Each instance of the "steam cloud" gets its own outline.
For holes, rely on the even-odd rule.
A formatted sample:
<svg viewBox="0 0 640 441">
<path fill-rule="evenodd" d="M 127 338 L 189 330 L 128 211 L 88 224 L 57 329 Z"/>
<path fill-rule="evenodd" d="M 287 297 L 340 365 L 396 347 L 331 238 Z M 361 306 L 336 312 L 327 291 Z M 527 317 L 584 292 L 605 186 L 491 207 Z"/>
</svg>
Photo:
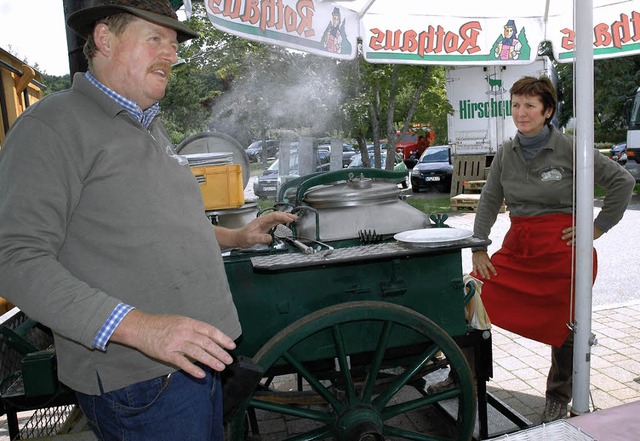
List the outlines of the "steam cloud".
<svg viewBox="0 0 640 441">
<path fill-rule="evenodd" d="M 215 100 L 211 112 L 210 130 L 225 133 L 235 138 L 244 145 L 259 136 L 263 128 L 269 131 L 293 131 L 299 136 L 326 136 L 337 127 L 342 99 L 342 85 L 336 60 L 311 58 L 289 53 L 291 60 L 273 56 L 267 66 L 247 65 L 239 77 L 235 78 L 232 87 Z"/>
</svg>

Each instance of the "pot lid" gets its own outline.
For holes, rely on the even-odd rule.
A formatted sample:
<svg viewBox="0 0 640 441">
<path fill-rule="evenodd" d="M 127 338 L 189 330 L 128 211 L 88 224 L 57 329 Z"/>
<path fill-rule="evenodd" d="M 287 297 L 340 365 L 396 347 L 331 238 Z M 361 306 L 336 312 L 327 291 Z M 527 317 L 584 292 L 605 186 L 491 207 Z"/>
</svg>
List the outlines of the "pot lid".
<svg viewBox="0 0 640 441">
<path fill-rule="evenodd" d="M 341 183 L 315 187 L 306 192 L 303 199 L 305 203 L 314 208 L 329 208 L 351 206 L 358 206 L 397 202 L 399 197 L 400 191 L 395 183 L 383 182 L 361 177 Z"/>
</svg>

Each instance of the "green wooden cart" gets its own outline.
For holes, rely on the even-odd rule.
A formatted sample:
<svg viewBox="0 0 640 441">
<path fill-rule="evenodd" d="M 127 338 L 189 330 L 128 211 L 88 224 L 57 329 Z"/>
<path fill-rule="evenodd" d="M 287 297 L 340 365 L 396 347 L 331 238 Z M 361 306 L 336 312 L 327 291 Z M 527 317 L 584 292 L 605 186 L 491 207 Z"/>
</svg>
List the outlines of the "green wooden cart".
<svg viewBox="0 0 640 441">
<path fill-rule="evenodd" d="M 235 354 L 250 357 L 265 371 L 264 378 L 228 425 L 228 435 L 231 440 L 259 439 L 260 423 L 282 417 L 306 420 L 312 428 L 285 439 L 292 440 L 320 440 L 361 441 L 391 439 L 431 440 L 468 440 L 472 438 L 477 414 L 476 378 L 479 370 L 473 373 L 456 339 L 467 339 L 474 331 L 485 343 L 476 358 L 477 366 L 485 359 L 481 380 L 487 381 L 491 368 L 490 333 L 470 330 L 465 319 L 465 303 L 474 293 L 464 294 L 461 249 L 480 244 L 476 238 L 433 247 L 408 247 L 392 239 L 364 245 L 356 240 L 330 244 L 334 250 L 307 254 L 295 249 L 236 252 L 225 257 L 226 271 L 244 330 Z M 406 414 L 439 405 L 455 409 L 446 434 L 407 430 L 399 423 Z M 429 389 L 428 377 L 448 372 L 451 380 L 449 387 Z M 289 374 L 297 379 L 297 387 L 287 390 L 275 388 L 273 380 Z M 486 404 L 480 409 L 486 431 Z M 303 179 L 295 184 L 302 188 L 306 185 Z M 419 393 L 405 394 L 407 387 Z"/>
</svg>

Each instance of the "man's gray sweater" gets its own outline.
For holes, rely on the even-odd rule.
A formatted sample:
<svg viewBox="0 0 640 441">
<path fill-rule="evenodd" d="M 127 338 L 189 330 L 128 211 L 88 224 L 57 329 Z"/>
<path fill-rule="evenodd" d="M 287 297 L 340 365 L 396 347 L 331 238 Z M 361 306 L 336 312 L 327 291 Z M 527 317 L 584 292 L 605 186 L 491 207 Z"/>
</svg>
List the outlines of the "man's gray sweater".
<svg viewBox="0 0 640 441">
<path fill-rule="evenodd" d="M 111 391 L 176 370 L 123 345 L 109 343 L 105 352 L 92 348 L 95 335 L 120 301 L 148 313 L 185 315 L 212 324 L 235 340 L 241 331 L 213 227 L 205 215 L 200 191 L 188 165 L 181 165 L 171 154 L 170 144 L 159 121 L 155 119 L 148 130 L 132 118 L 129 113 L 80 75 L 76 74 L 71 90 L 50 95 L 28 108 L 11 129 L 0 154 L 0 295 L 17 305 L 30 317 L 54 330 L 59 379 L 73 389 L 88 394 L 100 393 L 98 377 L 104 391 Z"/>
</svg>

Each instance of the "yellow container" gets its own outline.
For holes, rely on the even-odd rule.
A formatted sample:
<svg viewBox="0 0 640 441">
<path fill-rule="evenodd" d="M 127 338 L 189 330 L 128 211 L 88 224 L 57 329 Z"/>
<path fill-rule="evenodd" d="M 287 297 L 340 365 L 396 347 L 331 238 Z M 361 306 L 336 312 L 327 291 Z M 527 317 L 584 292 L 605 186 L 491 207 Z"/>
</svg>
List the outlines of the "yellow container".
<svg viewBox="0 0 640 441">
<path fill-rule="evenodd" d="M 231 164 L 229 165 L 220 165 L 191 167 L 192 173 L 199 182 L 204 204 L 205 210 L 212 210 L 241 207 L 244 203 L 244 189 L 241 165 L 237 164 Z"/>
</svg>

